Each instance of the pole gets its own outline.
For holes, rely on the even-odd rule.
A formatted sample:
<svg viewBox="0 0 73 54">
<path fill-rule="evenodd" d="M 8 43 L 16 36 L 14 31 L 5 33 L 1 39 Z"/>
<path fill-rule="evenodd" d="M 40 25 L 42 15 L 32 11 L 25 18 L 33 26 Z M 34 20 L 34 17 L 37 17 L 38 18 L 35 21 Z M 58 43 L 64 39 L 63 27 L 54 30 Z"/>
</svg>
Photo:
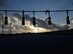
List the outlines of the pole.
<svg viewBox="0 0 73 54">
<path fill-rule="evenodd" d="M 12 34 L 12 33 L 11 22 L 10 25 L 10 34 Z"/>
<path fill-rule="evenodd" d="M 2 34 L 4 34 L 4 24 L 3 26 L 4 23 L 2 23 L 2 30 Z M 3 22 L 3 15 L 2 17 L 2 22 Z"/>
</svg>

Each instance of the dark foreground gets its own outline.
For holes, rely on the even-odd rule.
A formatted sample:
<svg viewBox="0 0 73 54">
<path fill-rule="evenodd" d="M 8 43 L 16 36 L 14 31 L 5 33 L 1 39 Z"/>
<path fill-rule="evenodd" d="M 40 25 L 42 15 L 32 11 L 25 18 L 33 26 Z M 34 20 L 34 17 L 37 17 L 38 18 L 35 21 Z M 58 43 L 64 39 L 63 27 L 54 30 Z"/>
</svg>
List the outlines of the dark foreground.
<svg viewBox="0 0 73 54">
<path fill-rule="evenodd" d="M 4 54 L 8 53 L 12 54 L 10 53 L 15 54 L 13 53 L 19 54 L 17 53 L 22 54 L 22 53 L 25 54 L 31 54 L 29 53 L 33 54 L 31 53 L 38 54 L 43 54 L 41 53 L 45 54 L 49 53 L 50 54 L 73 54 L 73 30 L 68 30 L 70 31 L 60 31 L 56 32 L 46 33 L 32 34 L 31 33 L 25 34 L 14 34 L 10 35 L 12 34 L 6 35 L 2 35 L 1 33 L 0 38 L 0 54 L 2 53 L 6 53 Z"/>
</svg>

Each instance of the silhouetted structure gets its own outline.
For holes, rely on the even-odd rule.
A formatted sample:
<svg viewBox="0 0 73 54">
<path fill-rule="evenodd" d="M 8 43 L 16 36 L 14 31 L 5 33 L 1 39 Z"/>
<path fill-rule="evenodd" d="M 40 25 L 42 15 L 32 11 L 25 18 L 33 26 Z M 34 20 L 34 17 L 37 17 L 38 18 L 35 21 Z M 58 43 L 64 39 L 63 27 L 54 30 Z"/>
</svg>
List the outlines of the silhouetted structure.
<svg viewBox="0 0 73 54">
<path fill-rule="evenodd" d="M 12 34 L 12 30 L 11 23 L 10 24 L 10 34 Z"/>
<path fill-rule="evenodd" d="M 33 19 L 33 26 L 36 26 L 36 18 L 35 17 L 31 18 Z"/>
<path fill-rule="evenodd" d="M 36 26 L 36 17 L 35 17 L 35 12 L 44 12 L 45 13 L 46 12 L 46 14 L 48 14 L 48 17 L 47 17 L 48 18 L 48 21 L 47 22 L 48 22 L 48 25 L 51 25 L 52 23 L 50 14 L 51 12 L 66 12 L 67 16 L 66 16 L 66 24 L 70 24 L 70 20 L 69 19 L 70 17 L 69 17 L 69 11 L 73 11 L 73 10 L 46 10 L 46 11 L 34 11 L 34 10 L 33 11 L 25 11 L 23 10 L 23 11 L 20 10 L 0 10 L 1 11 L 5 12 L 4 23 L 5 25 L 8 25 L 8 17 L 7 14 L 8 12 L 22 12 L 22 25 L 25 25 L 25 16 L 24 16 L 25 15 L 24 12 L 32 12 L 33 13 L 33 17 L 32 17 L 32 24 L 33 24 L 33 26 Z M 10 24 L 10 27 L 11 27 L 11 24 Z M 3 24 L 2 27 L 3 27 Z M 2 29 L 3 30 L 3 29 Z M 3 32 L 3 31 L 2 32 Z M 11 32 L 11 31 L 10 32 Z"/>
<path fill-rule="evenodd" d="M 5 25 L 8 25 L 8 19 L 7 14 L 7 10 L 5 10 Z"/>
<path fill-rule="evenodd" d="M 33 12 L 33 16 L 34 14 L 34 12 L 44 12 L 48 13 L 48 24 L 51 25 L 51 21 L 50 12 L 66 12 L 67 13 L 66 22 L 68 24 L 70 24 L 69 18 L 70 18 L 68 14 L 69 11 L 73 11 L 73 10 L 54 10 L 50 11 L 52 10 L 40 11 L 26 11 L 22 10 L 24 11 L 16 10 L 0 10 L 1 11 L 5 11 L 5 25 L 9 24 L 8 23 L 7 11 L 8 12 L 22 12 L 22 16 L 23 14 L 22 19 L 22 25 L 25 25 L 25 21 L 24 12 Z M 36 25 L 35 15 L 33 18 L 33 25 Z"/>
<path fill-rule="evenodd" d="M 32 17 L 33 22 L 33 26 L 36 26 L 36 21 L 35 12 L 33 10 L 33 19 Z"/>
<path fill-rule="evenodd" d="M 48 25 L 51 25 L 51 17 L 48 17 Z"/>
<path fill-rule="evenodd" d="M 46 15 L 48 12 L 48 25 L 51 25 L 51 21 L 50 12 L 49 10 L 46 10 Z"/>
<path fill-rule="evenodd" d="M 4 32 L 3 28 L 4 30 L 4 24 L 3 22 L 2 24 L 2 35 Z M 2 23 L 3 21 L 3 16 L 1 16 L 2 20 Z"/>
<path fill-rule="evenodd" d="M 70 23 L 69 17 L 70 18 L 68 13 L 68 9 L 66 12 L 67 13 L 66 22 L 67 24 L 71 24 Z"/>
<path fill-rule="evenodd" d="M 22 12 L 22 25 L 25 25 L 25 20 L 24 13 L 24 9 Z"/>
</svg>

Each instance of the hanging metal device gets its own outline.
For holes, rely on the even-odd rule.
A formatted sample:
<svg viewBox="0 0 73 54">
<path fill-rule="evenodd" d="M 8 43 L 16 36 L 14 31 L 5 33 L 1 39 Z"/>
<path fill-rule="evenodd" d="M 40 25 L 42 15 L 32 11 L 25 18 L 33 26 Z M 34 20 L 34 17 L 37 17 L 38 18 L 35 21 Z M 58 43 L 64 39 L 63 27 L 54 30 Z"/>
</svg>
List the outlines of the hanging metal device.
<svg viewBox="0 0 73 54">
<path fill-rule="evenodd" d="M 71 24 L 70 23 L 69 17 L 70 18 L 68 15 L 68 12 L 73 11 L 73 10 L 52 10 L 40 11 L 36 11 L 24 10 L 26 11 L 22 10 L 0 10 L 1 11 L 5 12 L 5 20 L 4 24 L 7 25 L 8 25 L 8 21 L 7 12 L 22 12 L 23 17 L 22 18 L 22 25 L 25 25 L 25 21 L 24 12 L 33 12 L 33 24 L 35 27 L 36 23 L 36 18 L 34 16 L 34 12 L 44 12 L 48 13 L 49 17 L 48 18 L 48 24 L 51 25 L 51 21 L 50 12 L 66 12 L 67 13 L 66 22 L 67 24 Z"/>
<path fill-rule="evenodd" d="M 48 12 L 48 25 L 51 25 L 51 21 L 50 12 L 49 10 L 46 10 L 46 15 Z"/>
<path fill-rule="evenodd" d="M 8 19 L 7 14 L 7 10 L 5 10 L 5 25 L 8 25 Z"/>
<path fill-rule="evenodd" d="M 68 10 L 66 10 L 67 15 L 66 19 L 66 23 L 69 24 L 70 24 L 70 22 L 69 17 L 70 19 L 68 12 Z"/>
<path fill-rule="evenodd" d="M 33 10 L 33 19 L 32 17 L 33 21 L 33 26 L 36 26 L 36 22 L 35 13 Z"/>
<path fill-rule="evenodd" d="M 25 20 L 24 13 L 24 9 L 22 12 L 22 25 L 25 25 Z"/>
</svg>

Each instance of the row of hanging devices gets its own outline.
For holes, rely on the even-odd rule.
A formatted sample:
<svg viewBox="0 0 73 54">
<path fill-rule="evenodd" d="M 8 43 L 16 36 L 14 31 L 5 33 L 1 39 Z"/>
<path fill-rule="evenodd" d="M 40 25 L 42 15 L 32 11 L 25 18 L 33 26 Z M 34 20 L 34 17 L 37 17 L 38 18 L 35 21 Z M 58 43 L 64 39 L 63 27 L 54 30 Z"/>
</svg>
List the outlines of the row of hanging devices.
<svg viewBox="0 0 73 54">
<path fill-rule="evenodd" d="M 46 12 L 44 13 L 48 14 L 48 25 L 51 25 L 52 24 L 51 19 L 50 13 L 51 11 L 50 10 L 42 11 L 24 11 L 23 9 L 22 14 L 22 25 L 25 25 L 25 15 L 24 17 L 25 14 L 23 13 L 28 12 L 32 12 L 33 14 L 32 20 L 33 26 L 36 26 L 36 21 L 35 12 Z M 5 13 L 5 25 L 8 25 L 8 21 L 7 12 L 9 11 L 5 10 L 4 9 Z M 69 17 L 70 19 L 68 12 L 70 10 L 66 10 L 67 15 L 66 19 L 66 23 L 69 24 L 70 24 L 70 22 Z M 55 12 L 56 12 L 56 11 L 55 10 Z"/>
<path fill-rule="evenodd" d="M 24 17 L 25 14 L 24 13 L 25 11 L 23 9 L 22 14 L 22 25 L 25 25 L 25 15 Z M 7 10 L 5 10 L 5 22 L 4 20 L 5 23 L 3 24 L 8 25 L 8 21 Z M 33 11 L 33 18 L 32 16 L 33 25 L 36 26 L 36 18 L 34 14 L 36 13 Z"/>
</svg>

